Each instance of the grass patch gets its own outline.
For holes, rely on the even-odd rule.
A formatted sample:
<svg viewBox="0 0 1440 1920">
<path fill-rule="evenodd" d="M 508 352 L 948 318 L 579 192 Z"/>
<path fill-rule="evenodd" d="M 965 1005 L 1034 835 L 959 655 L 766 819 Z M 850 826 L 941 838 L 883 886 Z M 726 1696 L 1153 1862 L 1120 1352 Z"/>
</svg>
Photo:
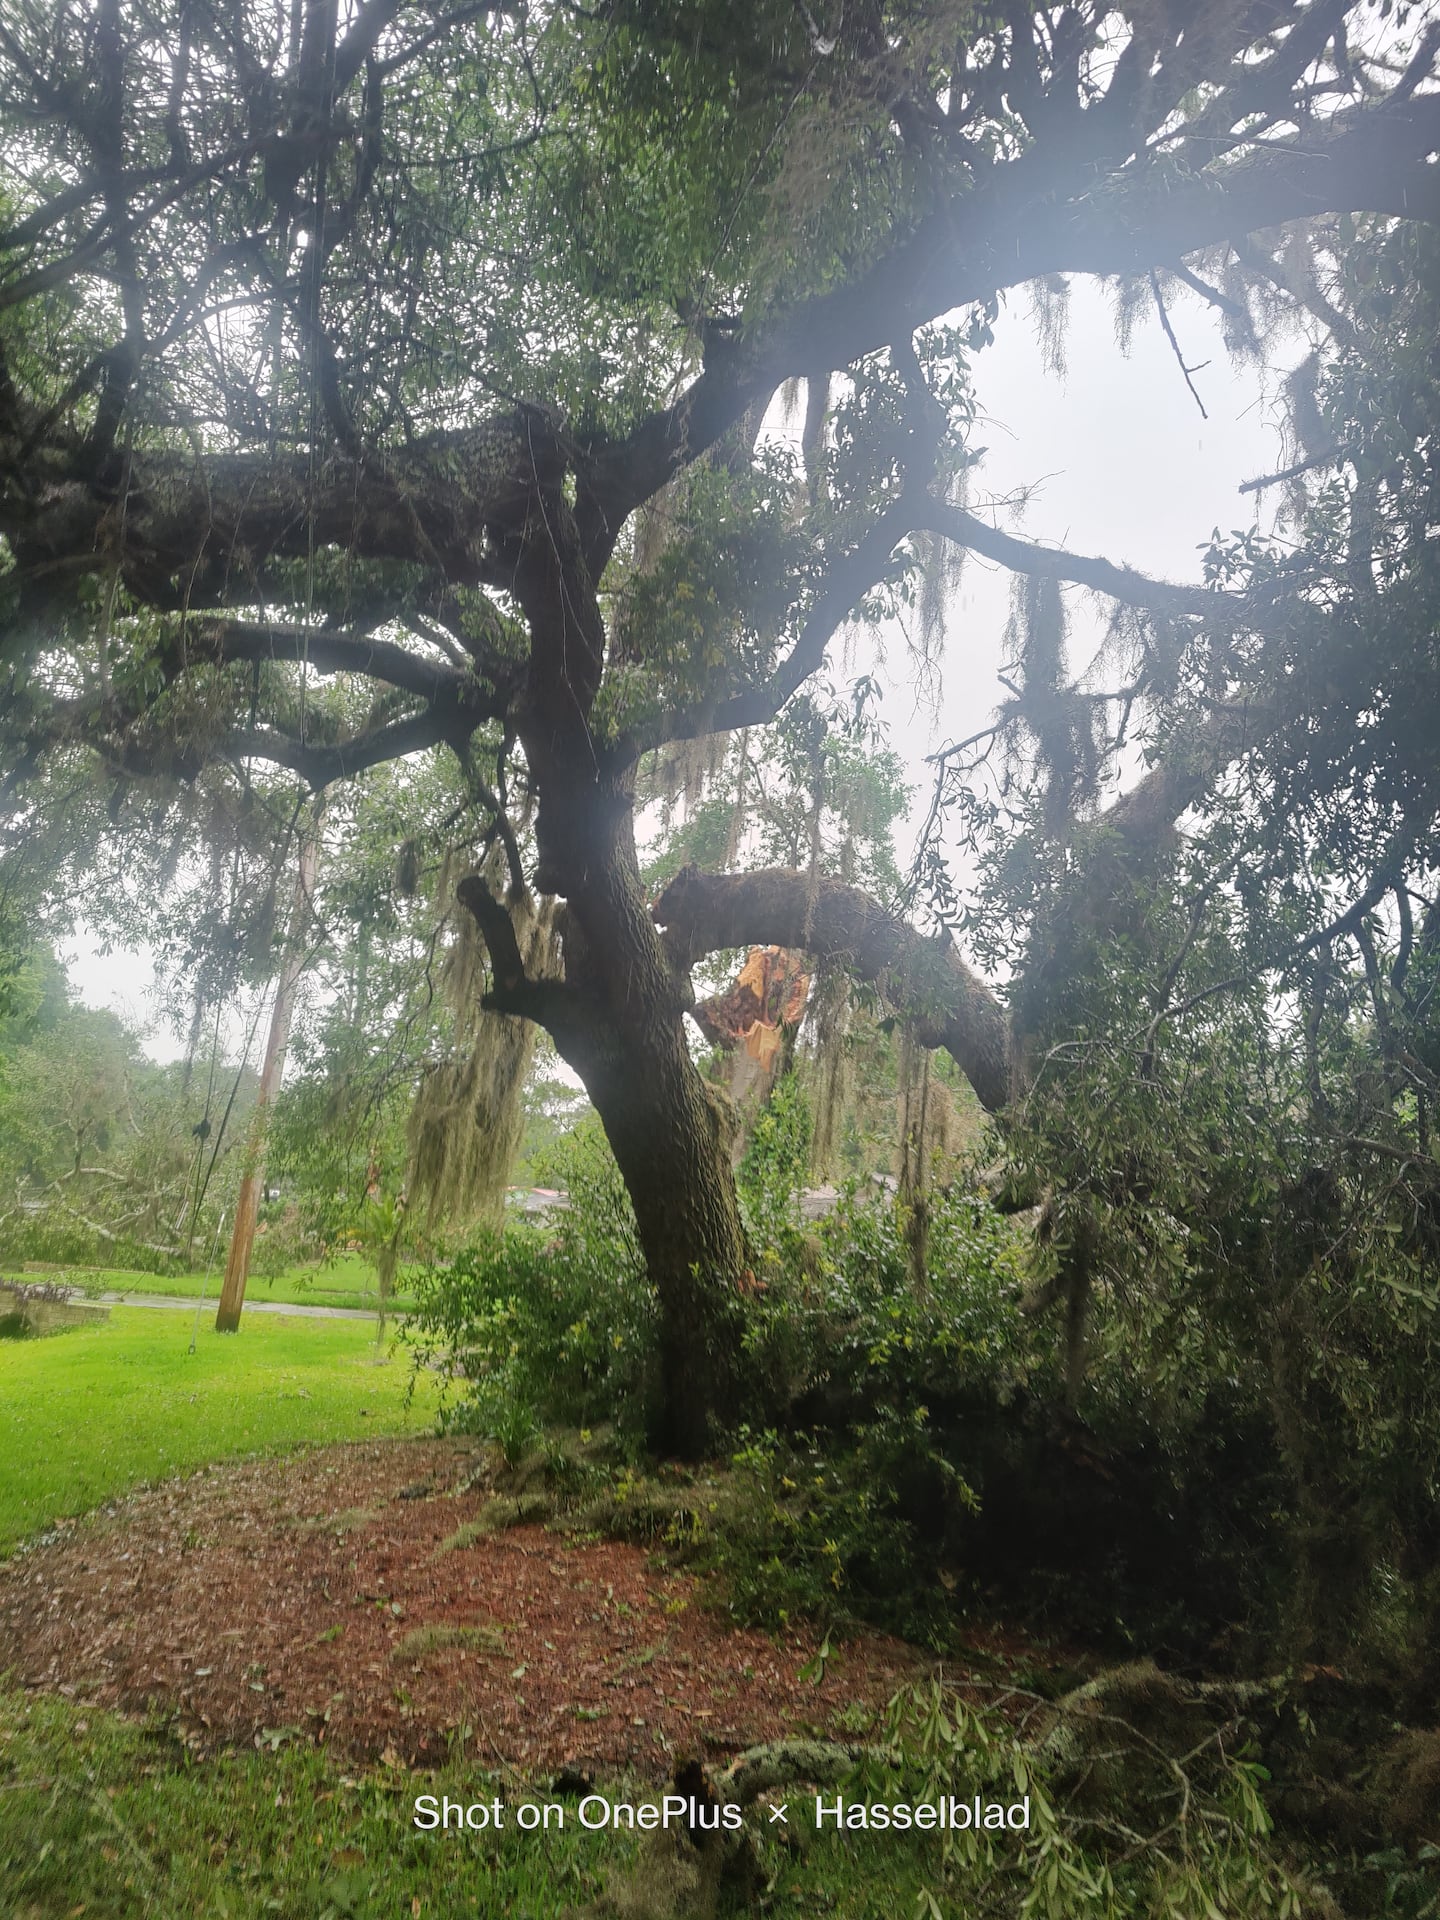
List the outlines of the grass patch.
<svg viewBox="0 0 1440 1920">
<path fill-rule="evenodd" d="M 492 1781 L 458 1754 L 431 1773 L 346 1766 L 320 1750 L 292 1743 L 196 1760 L 159 1727 L 143 1728 L 55 1699 L 0 1691 L 0 1884 L 6 1920 L 268 1920 L 279 1913 L 287 1920 L 473 1920 L 550 1920 L 596 1898 L 611 1870 L 635 1858 L 635 1837 L 580 1830 L 570 1800 L 564 1829 L 529 1835 L 517 1829 L 513 1809 L 520 1799 L 549 1800 L 548 1784 Z M 917 1850 L 887 1836 L 826 1837 L 814 1840 L 800 1862 L 767 1850 L 767 1864 L 779 1874 L 766 1911 L 777 1920 L 824 1912 L 843 1920 L 892 1920 L 913 1910 L 924 1864 Z M 425 1832 L 413 1827 L 413 1799 L 419 1793 L 507 1803 L 501 1831 Z M 613 1798 L 654 1798 L 663 1788 L 655 1781 L 612 1786 Z"/>
<path fill-rule="evenodd" d="M 195 1354 L 188 1352 L 192 1323 L 185 1315 L 116 1307 L 108 1324 L 69 1331 L 50 1339 L 0 1344 L 0 1554 L 60 1518 L 76 1515 L 143 1482 L 227 1458 L 394 1433 L 421 1434 L 433 1428 L 437 1386 L 422 1375 L 412 1406 L 404 1405 L 409 1369 L 402 1358 L 378 1362 L 372 1329 L 362 1322 L 252 1315 L 237 1336 L 221 1336 L 202 1323 Z"/>
<path fill-rule="evenodd" d="M 449 1625 L 437 1623 L 412 1630 L 397 1643 L 391 1654 L 393 1660 L 417 1662 L 432 1653 L 451 1648 L 458 1648 L 502 1654 L 506 1651 L 503 1633 L 495 1627 L 467 1625 Z"/>
<path fill-rule="evenodd" d="M 380 1915 L 554 1915 L 594 1894 L 600 1861 L 617 1858 L 622 1849 L 583 1833 L 425 1833 L 412 1827 L 412 1796 L 433 1789 L 469 1802 L 510 1794 L 466 1765 L 447 1766 L 432 1781 L 396 1768 L 346 1770 L 315 1749 L 293 1745 L 194 1761 L 159 1730 L 144 1731 L 97 1712 L 82 1713 L 59 1701 L 0 1694 L 0 1884 L 11 1920 L 54 1920 L 81 1913 L 89 1920 L 250 1920 L 282 1913 L 289 1920 L 379 1920 Z"/>
<path fill-rule="evenodd" d="M 321 1514 L 296 1520 L 291 1523 L 295 1531 L 303 1533 L 326 1533 L 343 1537 L 370 1524 L 380 1516 L 383 1508 L 351 1508 L 332 1514 Z"/>
<path fill-rule="evenodd" d="M 296 1266 L 273 1278 L 251 1274 L 246 1297 L 254 1302 L 336 1307 L 371 1312 L 376 1310 L 376 1281 L 373 1268 L 357 1255 L 344 1254 L 330 1264 Z M 113 1292 L 131 1296 L 160 1296 L 217 1301 L 220 1288 L 220 1273 L 155 1274 L 99 1267 L 47 1266 L 41 1271 L 17 1274 L 16 1278 L 54 1282 L 90 1292 Z M 413 1297 L 397 1289 L 386 1311 L 403 1314 L 416 1304 Z M 9 1270 L 0 1262 L 0 1271 L 9 1276 Z"/>
<path fill-rule="evenodd" d="M 442 1541 L 435 1551 L 436 1557 L 470 1547 L 483 1538 L 511 1527 L 531 1522 L 548 1520 L 554 1512 L 555 1502 L 544 1494 L 526 1493 L 515 1497 L 498 1496 L 489 1500 L 474 1519 L 464 1523 Z"/>
</svg>

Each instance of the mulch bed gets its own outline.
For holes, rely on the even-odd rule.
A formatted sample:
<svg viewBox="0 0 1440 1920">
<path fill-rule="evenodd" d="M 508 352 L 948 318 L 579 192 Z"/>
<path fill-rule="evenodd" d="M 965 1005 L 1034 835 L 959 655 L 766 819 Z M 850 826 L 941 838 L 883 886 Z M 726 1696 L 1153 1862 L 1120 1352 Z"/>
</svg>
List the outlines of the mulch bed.
<svg viewBox="0 0 1440 1920">
<path fill-rule="evenodd" d="M 191 1747 L 311 1738 L 355 1755 L 417 1765 L 443 1758 L 450 1739 L 467 1727 L 466 1750 L 486 1762 L 528 1769 L 632 1767 L 658 1774 L 689 1754 L 722 1756 L 787 1731 L 830 1728 L 837 1713 L 858 1702 L 876 1706 L 923 1665 L 914 1649 L 867 1633 L 841 1645 L 818 1684 L 799 1678 L 817 1643 L 801 1630 L 777 1638 L 730 1626 L 689 1574 L 664 1569 L 636 1545 L 579 1539 L 530 1523 L 443 1551 L 442 1544 L 487 1501 L 482 1455 L 468 1444 L 433 1439 L 355 1444 L 213 1469 L 139 1492 L 0 1564 L 0 1669 L 20 1683 L 130 1713 L 165 1713 Z"/>
</svg>

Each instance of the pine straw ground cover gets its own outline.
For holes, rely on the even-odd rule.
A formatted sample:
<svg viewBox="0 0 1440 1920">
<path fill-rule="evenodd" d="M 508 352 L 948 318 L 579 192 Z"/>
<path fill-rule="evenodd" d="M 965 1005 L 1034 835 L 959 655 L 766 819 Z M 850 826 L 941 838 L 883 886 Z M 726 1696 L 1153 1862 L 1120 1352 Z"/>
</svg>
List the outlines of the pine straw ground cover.
<svg viewBox="0 0 1440 1920">
<path fill-rule="evenodd" d="M 12 1682 L 94 1706 L 167 1717 L 186 1746 L 328 1744 L 354 1756 L 425 1766 L 468 1739 L 479 1764 L 533 1769 L 630 1767 L 658 1777 L 683 1753 L 726 1754 L 791 1729 L 847 1727 L 919 1669 L 918 1656 L 898 1642 L 871 1633 L 846 1642 L 816 1676 L 803 1673 L 817 1650 L 811 1631 L 775 1637 L 732 1628 L 703 1598 L 695 1577 L 654 1567 L 641 1547 L 523 1525 L 475 1533 L 490 1497 L 481 1454 L 464 1443 L 433 1439 L 364 1443 L 220 1467 L 136 1493 L 0 1563 L 0 1658 Z"/>
</svg>

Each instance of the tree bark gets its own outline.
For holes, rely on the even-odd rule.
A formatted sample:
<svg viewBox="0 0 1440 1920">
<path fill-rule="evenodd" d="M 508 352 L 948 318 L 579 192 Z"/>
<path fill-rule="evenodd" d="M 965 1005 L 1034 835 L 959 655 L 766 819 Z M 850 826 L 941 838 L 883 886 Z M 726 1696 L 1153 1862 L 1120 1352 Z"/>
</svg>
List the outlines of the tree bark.
<svg viewBox="0 0 1440 1920">
<path fill-rule="evenodd" d="M 722 1111 L 690 1057 L 678 1011 L 647 1030 L 630 1029 L 619 1045 L 566 1053 L 581 1075 L 599 1114 L 630 1197 L 658 1309 L 660 1375 L 649 1418 L 649 1440 L 659 1453 L 693 1460 L 711 1452 L 741 1412 L 743 1312 L 739 1282 L 748 1259 Z"/>
<path fill-rule="evenodd" d="M 248 1277 L 264 1175 L 265 1145 L 269 1113 L 280 1084 L 294 1003 L 302 968 L 305 934 L 318 869 L 320 830 L 324 810 L 322 794 L 315 801 L 310 822 L 303 831 L 290 927 L 280 970 L 255 1109 L 251 1123 L 226 1268 L 215 1324 L 217 1332 L 238 1331 Z"/>
<path fill-rule="evenodd" d="M 687 968 L 674 965 L 648 909 L 634 843 L 634 766 L 607 764 L 588 721 L 605 662 L 606 630 L 572 511 L 557 487 L 517 536 L 513 549 L 513 589 L 531 633 L 531 651 L 518 731 L 537 796 L 535 885 L 565 902 L 558 919 L 564 963 L 561 982 L 529 978 L 511 915 L 477 875 L 461 884 L 460 899 L 476 917 L 490 954 L 493 984 L 484 1006 L 542 1023 L 590 1093 L 628 1190 L 658 1310 L 660 1375 L 650 1409 L 650 1439 L 661 1453 L 697 1459 L 713 1448 L 741 1405 L 743 1319 L 739 1284 L 746 1265 L 745 1239 L 721 1112 L 689 1054 L 683 1016 L 693 999 Z"/>
</svg>

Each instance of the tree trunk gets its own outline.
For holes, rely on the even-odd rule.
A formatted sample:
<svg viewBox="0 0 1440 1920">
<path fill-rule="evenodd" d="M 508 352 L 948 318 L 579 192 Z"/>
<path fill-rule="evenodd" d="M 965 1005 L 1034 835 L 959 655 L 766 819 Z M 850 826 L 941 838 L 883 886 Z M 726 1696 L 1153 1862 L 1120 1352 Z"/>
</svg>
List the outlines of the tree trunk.
<svg viewBox="0 0 1440 1920">
<path fill-rule="evenodd" d="M 741 1368 L 742 1300 L 738 1284 L 748 1259 L 728 1147 L 728 1131 L 720 1108 L 691 1059 L 678 1013 L 644 1035 L 632 1032 L 623 1051 L 582 1072 L 629 1193 L 659 1312 L 659 1379 L 651 1410 L 649 1441 L 660 1453 L 693 1459 L 710 1452 L 739 1415 L 742 1396 Z"/>
<path fill-rule="evenodd" d="M 687 966 L 676 966 L 660 938 L 641 884 L 634 840 L 634 762 L 606 762 L 587 718 L 603 677 L 607 637 L 584 548 L 563 492 L 536 471 L 544 512 L 527 517 L 514 548 L 513 590 L 531 629 L 531 654 L 518 731 L 539 803 L 535 818 L 537 890 L 559 896 L 563 981 L 535 981 L 527 971 L 510 914 L 477 876 L 461 889 L 490 948 L 493 985 L 484 1005 L 538 1020 L 582 1079 L 597 1109 L 631 1199 L 659 1314 L 660 1378 L 652 1398 L 651 1441 L 662 1452 L 695 1459 L 713 1448 L 741 1407 L 742 1318 L 739 1284 L 747 1262 L 744 1235 L 722 1118 L 690 1056 L 682 1019 L 694 997 Z M 512 896 L 525 891 L 517 849 L 511 848 Z"/>
<path fill-rule="evenodd" d="M 650 1441 L 663 1454 L 694 1459 L 712 1451 L 741 1409 L 743 1308 L 740 1282 L 748 1261 L 723 1109 L 691 1059 L 683 1023 L 691 995 L 687 974 L 672 966 L 646 905 L 634 857 L 628 803 L 607 810 L 618 831 L 606 841 L 602 814 L 593 802 L 586 811 L 565 816 L 591 824 L 582 859 L 572 846 L 559 849 L 562 868 L 579 873 L 560 914 L 564 981 L 531 980 L 524 969 L 511 915 L 476 875 L 462 881 L 458 895 L 480 925 L 491 959 L 493 985 L 483 1004 L 499 1012 L 520 1013 L 547 1026 L 560 1052 L 581 1078 L 599 1114 L 630 1197 L 659 1313 L 659 1371 L 650 1411 Z"/>
<path fill-rule="evenodd" d="M 302 969 L 305 936 L 318 867 L 320 831 L 324 808 L 323 794 L 316 797 L 310 822 L 303 831 L 291 921 L 279 975 L 255 1109 L 252 1117 L 225 1274 L 215 1324 L 217 1332 L 238 1331 L 248 1277 L 264 1174 L 265 1143 L 270 1109 L 280 1084 L 295 997 Z"/>
<path fill-rule="evenodd" d="M 712 1450 L 740 1411 L 743 1314 L 739 1282 L 748 1261 L 723 1108 L 691 1059 L 683 1024 L 690 982 L 671 967 L 644 900 L 628 837 L 628 818 L 621 847 L 573 893 L 563 925 L 568 1008 L 580 1016 L 551 1023 L 557 1045 L 584 1081 L 604 1127 L 629 1194 L 659 1313 L 659 1378 L 651 1407 L 650 1441 L 662 1453 L 694 1459 Z"/>
</svg>

